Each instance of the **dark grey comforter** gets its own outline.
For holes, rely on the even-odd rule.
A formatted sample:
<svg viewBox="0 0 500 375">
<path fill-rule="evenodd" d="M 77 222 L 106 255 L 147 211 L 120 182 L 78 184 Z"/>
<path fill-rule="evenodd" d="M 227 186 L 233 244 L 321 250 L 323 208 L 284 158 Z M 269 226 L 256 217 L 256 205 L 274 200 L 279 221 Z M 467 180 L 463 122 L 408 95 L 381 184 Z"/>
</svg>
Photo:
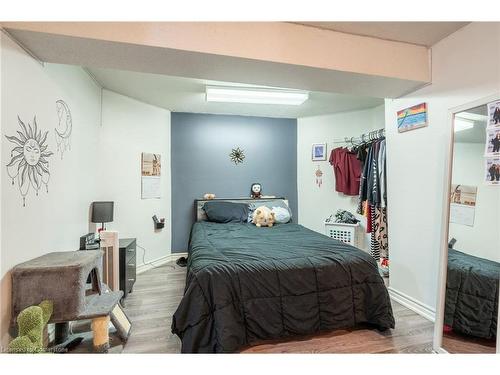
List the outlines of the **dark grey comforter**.
<svg viewBox="0 0 500 375">
<path fill-rule="evenodd" d="M 182 352 L 193 353 L 235 352 L 243 347 L 263 340 L 315 333 L 320 331 L 351 327 L 361 323 L 370 323 L 382 329 L 394 328 L 394 320 L 388 292 L 379 274 L 376 262 L 365 252 L 295 224 L 283 224 L 268 228 L 258 228 L 250 224 L 221 224 L 206 222 L 194 223 L 191 236 L 185 294 L 173 317 L 172 331 L 182 339 Z"/>
<path fill-rule="evenodd" d="M 446 289 L 444 324 L 450 326 L 453 330 L 477 337 L 489 339 L 496 337 L 498 310 L 498 293 L 500 273 L 500 263 L 473 256 L 450 248 L 448 254 L 448 267 Z"/>
</svg>

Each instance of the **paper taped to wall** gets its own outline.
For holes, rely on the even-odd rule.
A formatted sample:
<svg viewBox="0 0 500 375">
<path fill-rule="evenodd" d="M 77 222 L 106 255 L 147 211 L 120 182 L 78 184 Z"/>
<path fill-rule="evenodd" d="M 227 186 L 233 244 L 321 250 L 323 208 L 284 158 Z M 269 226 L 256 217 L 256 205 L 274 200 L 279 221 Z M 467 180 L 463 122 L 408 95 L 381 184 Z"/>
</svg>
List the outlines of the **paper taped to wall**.
<svg viewBox="0 0 500 375">
<path fill-rule="evenodd" d="M 141 189 L 142 193 L 141 197 L 142 199 L 161 198 L 161 178 L 158 176 L 142 176 L 142 184 Z"/>
<path fill-rule="evenodd" d="M 450 203 L 450 222 L 452 223 L 470 226 L 474 226 L 475 206 L 470 206 L 454 203 Z"/>
<path fill-rule="evenodd" d="M 161 154 L 142 153 L 141 158 L 141 199 L 161 198 Z"/>
</svg>

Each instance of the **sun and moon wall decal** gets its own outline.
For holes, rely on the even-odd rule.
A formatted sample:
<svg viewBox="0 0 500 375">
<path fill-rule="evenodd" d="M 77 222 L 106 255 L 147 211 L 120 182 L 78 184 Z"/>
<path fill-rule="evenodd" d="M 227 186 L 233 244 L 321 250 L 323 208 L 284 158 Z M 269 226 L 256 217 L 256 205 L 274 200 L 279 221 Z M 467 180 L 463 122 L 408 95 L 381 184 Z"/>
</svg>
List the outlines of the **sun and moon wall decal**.
<svg viewBox="0 0 500 375">
<path fill-rule="evenodd" d="M 17 135 L 5 135 L 6 139 L 14 145 L 10 154 L 11 158 L 9 162 L 6 166 L 7 173 L 14 186 L 17 179 L 17 186 L 22 197 L 23 207 L 26 207 L 26 198 L 32 188 L 37 197 L 40 189 L 44 186 L 47 193 L 50 176 L 49 159 L 54 153 L 49 150 L 48 139 L 49 131 L 42 131 L 37 124 L 36 115 L 33 119 L 32 124 L 23 122 L 19 116 L 17 118 L 20 129 L 16 131 Z M 70 148 L 70 139 L 72 128 L 72 124 L 71 113 L 66 103 L 59 99 L 56 103 L 56 108 L 59 120 L 59 129 L 55 127 L 57 148 L 61 155 Z"/>
<path fill-rule="evenodd" d="M 64 100 L 56 100 L 56 106 L 58 118 L 58 127 L 54 128 L 57 147 L 57 153 L 58 151 L 62 160 L 65 152 L 71 149 L 72 118 L 70 109 Z"/>
</svg>

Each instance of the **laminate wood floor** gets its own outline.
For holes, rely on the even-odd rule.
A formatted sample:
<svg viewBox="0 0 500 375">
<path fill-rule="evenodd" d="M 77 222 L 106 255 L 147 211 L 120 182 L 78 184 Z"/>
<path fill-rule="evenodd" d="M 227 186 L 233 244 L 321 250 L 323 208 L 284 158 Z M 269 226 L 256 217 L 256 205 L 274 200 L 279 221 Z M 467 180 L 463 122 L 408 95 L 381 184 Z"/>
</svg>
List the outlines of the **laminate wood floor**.
<svg viewBox="0 0 500 375">
<path fill-rule="evenodd" d="M 451 333 L 443 333 L 443 342 L 442 347 L 450 353 L 457 354 L 475 354 L 479 353 L 484 354 L 492 354 L 496 353 L 496 338 L 488 340 L 484 339 L 476 338 L 464 335 L 457 333 L 449 332 Z"/>
<path fill-rule="evenodd" d="M 180 339 L 170 332 L 172 317 L 182 297 L 184 289 L 186 268 L 178 267 L 173 261 L 165 265 L 138 275 L 133 293 L 128 296 L 124 307 L 127 314 L 132 321 L 133 327 L 128 341 L 124 346 L 113 333 L 110 340 L 111 347 L 110 352 L 119 353 L 180 353 Z M 268 342 L 247 348 L 241 353 L 428 353 L 432 352 L 432 344 L 433 324 L 412 311 L 393 301 L 393 308 L 397 328 L 383 332 L 368 328 L 347 329 L 311 336 L 302 337 L 292 340 Z M 89 337 L 74 351 L 79 352 L 90 351 L 91 345 Z"/>
</svg>

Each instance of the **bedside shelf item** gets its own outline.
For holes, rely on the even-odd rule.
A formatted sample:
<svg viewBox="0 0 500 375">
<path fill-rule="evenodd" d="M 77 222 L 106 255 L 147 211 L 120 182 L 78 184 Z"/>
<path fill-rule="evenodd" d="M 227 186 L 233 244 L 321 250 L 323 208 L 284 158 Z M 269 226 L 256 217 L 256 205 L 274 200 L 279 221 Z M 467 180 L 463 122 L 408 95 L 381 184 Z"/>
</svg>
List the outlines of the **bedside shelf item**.
<svg viewBox="0 0 500 375">
<path fill-rule="evenodd" d="M 119 240 L 119 270 L 120 268 L 119 277 L 119 288 L 123 293 L 123 299 L 125 299 L 129 293 L 132 293 L 133 289 L 136 279 L 136 265 L 137 261 L 136 252 L 136 238 L 125 238 Z"/>
<path fill-rule="evenodd" d="M 155 229 L 156 230 L 158 230 L 164 228 L 165 223 L 165 219 L 164 218 L 158 219 L 156 215 L 155 214 L 152 218 L 154 223 Z"/>
<path fill-rule="evenodd" d="M 340 223 L 325 221 L 325 234 L 329 237 L 335 239 L 353 246 L 358 247 L 359 243 L 358 236 L 358 231 L 359 223 L 353 224 L 344 223 Z"/>
</svg>

